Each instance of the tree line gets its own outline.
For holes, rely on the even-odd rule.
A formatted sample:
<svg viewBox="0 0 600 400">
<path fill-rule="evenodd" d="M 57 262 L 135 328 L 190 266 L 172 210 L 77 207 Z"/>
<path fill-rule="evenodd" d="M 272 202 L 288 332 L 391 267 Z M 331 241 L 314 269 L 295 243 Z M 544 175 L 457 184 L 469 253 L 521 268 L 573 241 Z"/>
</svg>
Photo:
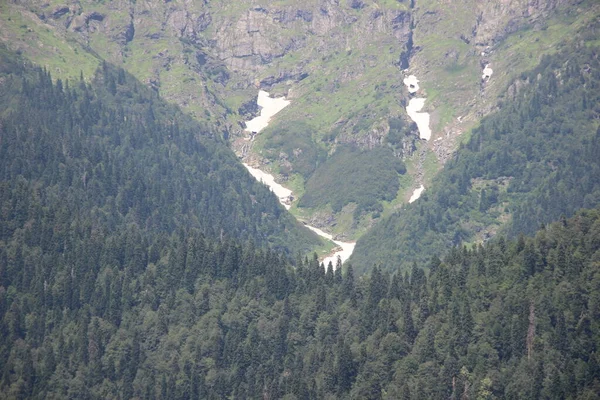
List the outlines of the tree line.
<svg viewBox="0 0 600 400">
<path fill-rule="evenodd" d="M 452 246 L 484 240 L 499 232 L 513 238 L 521 234 L 532 234 L 543 225 L 556 220 L 562 215 L 571 216 L 580 208 L 592 208 L 600 204 L 600 128 L 597 122 L 600 115 L 600 67 L 597 47 L 578 43 L 550 56 L 545 56 L 538 67 L 519 76 L 501 102 L 498 111 L 483 119 L 480 125 L 472 131 L 469 141 L 461 146 L 417 202 L 407 206 L 377 224 L 358 241 L 351 261 L 368 269 L 376 262 L 388 265 L 400 264 L 406 269 L 415 261 L 423 262 L 431 254 L 440 254 Z"/>
</svg>

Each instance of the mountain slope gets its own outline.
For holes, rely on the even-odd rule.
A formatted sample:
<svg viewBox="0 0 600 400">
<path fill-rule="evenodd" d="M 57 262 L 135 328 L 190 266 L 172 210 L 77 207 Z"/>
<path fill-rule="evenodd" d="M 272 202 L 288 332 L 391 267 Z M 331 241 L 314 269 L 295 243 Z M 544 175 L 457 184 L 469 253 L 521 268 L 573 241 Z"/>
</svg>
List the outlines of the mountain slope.
<svg viewBox="0 0 600 400">
<path fill-rule="evenodd" d="M 391 276 L 377 268 L 364 278 L 355 278 L 351 270 L 324 271 L 315 259 L 299 260 L 293 269 L 281 255 L 232 240 L 207 237 L 195 229 L 182 229 L 171 236 L 142 229 L 133 224 L 104 231 L 95 214 L 80 215 L 66 227 L 65 214 L 47 202 L 42 210 L 34 202 L 41 193 L 33 191 L 31 204 L 23 204 L 26 192 L 21 184 L 12 192 L 2 189 L 3 230 L 0 239 L 0 398 L 82 398 L 213 399 L 232 398 L 447 399 L 466 395 L 487 398 L 553 398 L 596 399 L 600 388 L 598 349 L 600 312 L 600 209 L 586 211 L 542 229 L 535 237 L 509 241 L 502 238 L 474 249 L 454 248 L 443 262 L 435 258 L 404 275 Z M 7 237 L 6 226 L 20 227 Z M 5 215 L 14 203 L 18 212 Z M 428 267 L 428 276 L 420 267 Z"/>
<path fill-rule="evenodd" d="M 215 122 L 230 138 L 235 151 L 257 164 L 263 164 L 294 190 L 298 199 L 306 192 L 306 184 L 323 158 L 332 157 L 338 147 L 354 146 L 372 157 L 367 162 L 376 162 L 377 156 L 367 151 L 387 146 L 408 165 L 408 176 L 396 175 L 400 187 L 391 203 L 380 197 L 377 206 L 360 215 L 352 205 L 340 213 L 327 206 L 291 208 L 295 212 L 307 217 L 322 215 L 313 221 L 336 233 L 355 237 L 371 226 L 378 215 L 386 215 L 409 198 L 412 190 L 422 184 L 426 185 L 455 148 L 457 139 L 475 125 L 481 116 L 491 111 L 508 83 L 522 71 L 537 64 L 542 54 L 555 52 L 555 45 L 587 25 L 599 14 L 595 1 L 561 0 L 495 2 L 490 0 L 473 0 L 457 3 L 427 1 L 351 1 L 315 0 L 304 2 L 285 0 L 259 6 L 248 0 L 232 2 L 163 2 L 155 3 L 127 1 L 65 3 L 58 0 L 41 2 L 29 0 L 1 5 L 0 24 L 3 40 L 40 64 L 50 66 L 53 76 L 78 76 L 80 67 L 86 76 L 102 58 L 124 67 L 167 99 L 178 104 L 199 119 Z M 244 139 L 243 122 L 257 112 L 254 103 L 258 87 L 285 96 L 293 101 L 251 145 Z M 405 68 L 421 80 L 420 96 L 428 98 L 424 110 L 431 113 L 432 142 L 419 145 L 418 133 L 403 109 L 409 97 L 402 83 Z M 482 83 L 481 70 L 489 62 L 494 69 L 493 78 Z M 353 193 L 344 191 L 337 195 L 351 202 Z M 297 139 L 289 141 L 291 131 Z"/>
<path fill-rule="evenodd" d="M 600 130 L 598 125 L 600 84 L 598 53 L 599 49 L 595 43 L 582 41 L 578 46 L 566 49 L 556 55 L 544 58 L 540 66 L 516 80 L 511 87 L 498 112 L 483 119 L 481 125 L 474 130 L 469 141 L 459 149 L 456 155 L 434 181 L 430 190 L 417 202 L 402 209 L 380 223 L 358 241 L 352 261 L 364 267 L 368 263 L 380 263 L 407 268 L 413 260 L 421 260 L 450 246 L 468 242 L 482 242 L 500 230 L 514 237 L 520 233 L 530 234 L 543 224 L 556 220 L 561 215 L 571 216 L 580 207 L 593 207 L 600 203 Z"/>
<path fill-rule="evenodd" d="M 66 225 L 88 214 L 107 231 L 132 223 L 145 231 L 169 235 L 181 229 L 198 229 L 205 234 L 215 237 L 232 236 L 245 241 L 251 239 L 261 246 L 268 245 L 291 254 L 309 251 L 321 243 L 320 239 L 297 222 L 285 211 L 266 187 L 253 179 L 219 138 L 212 126 L 197 122 L 159 99 L 157 95 L 122 70 L 114 69 L 106 64 L 99 70 L 91 85 L 82 80 L 53 83 L 48 72 L 23 67 L 23 60 L 14 60 L 8 52 L 2 51 L 3 67 L 1 109 L 0 177 L 6 190 L 7 213 L 19 213 L 19 221 L 23 224 L 47 207 L 61 215 L 61 223 Z M 3 226 L 8 237 L 24 226 Z M 15 204 L 10 194 L 24 197 Z M 61 231 L 60 236 L 68 235 L 68 231 Z"/>
</svg>

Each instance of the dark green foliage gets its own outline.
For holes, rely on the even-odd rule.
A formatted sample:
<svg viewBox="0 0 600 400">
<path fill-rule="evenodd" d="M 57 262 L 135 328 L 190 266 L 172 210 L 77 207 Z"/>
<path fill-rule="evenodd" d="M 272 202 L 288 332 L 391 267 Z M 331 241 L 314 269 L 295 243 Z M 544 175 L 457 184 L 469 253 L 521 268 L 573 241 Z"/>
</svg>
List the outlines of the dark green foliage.
<svg viewBox="0 0 600 400">
<path fill-rule="evenodd" d="M 321 162 L 325 159 L 326 154 L 325 151 L 312 141 L 312 128 L 304 122 L 298 121 L 291 121 L 284 126 L 276 129 L 269 129 L 261 134 L 261 140 L 263 140 L 267 158 L 279 161 L 280 171 L 284 176 L 293 173 L 298 173 L 306 178 L 310 176 Z"/>
<path fill-rule="evenodd" d="M 52 84 L 46 72 L 37 71 L 38 77 L 4 78 L 0 175 L 0 398 L 132 398 L 161 399 L 286 398 L 290 399 L 351 398 L 357 399 L 540 398 L 594 399 L 600 391 L 600 209 L 583 211 L 571 219 L 563 218 L 539 231 L 534 238 L 520 237 L 515 242 L 500 236 L 483 246 L 452 247 L 443 261 L 435 257 L 425 264 L 413 263 L 410 274 L 389 276 L 389 265 L 376 266 L 371 275 L 356 278 L 350 264 L 344 273 L 326 271 L 315 256 L 298 260 L 292 267 L 284 254 L 268 249 L 258 226 L 246 237 L 241 228 L 250 220 L 263 228 L 271 226 L 229 199 L 244 199 L 245 182 L 253 182 L 237 165 L 225 162 L 231 157 L 215 140 L 189 133 L 195 123 L 176 113 L 168 126 L 158 124 L 162 107 L 125 82 L 130 78 L 116 72 L 114 90 L 131 94 L 121 102 L 80 81 L 76 90 Z M 251 185 L 252 195 L 281 209 L 261 185 Z M 209 215 L 215 202 L 236 215 Z M 97 85 L 112 71 L 108 68 L 99 74 Z M 163 166 L 155 171 L 146 158 Z M 188 182 L 180 172 L 195 178 Z"/>
<path fill-rule="evenodd" d="M 327 161 L 320 166 L 306 183 L 306 194 L 300 199 L 299 207 L 319 207 L 330 204 L 334 212 L 338 212 L 346 205 L 350 203 L 356 203 L 355 216 L 360 216 L 363 212 L 382 211 L 381 200 L 391 201 L 395 197 L 399 188 L 399 174 L 403 174 L 407 171 L 401 160 L 394 156 L 391 150 L 386 148 L 378 148 L 368 151 L 362 151 L 349 146 L 341 146 Z"/>
<path fill-rule="evenodd" d="M 99 240 L 100 233 L 74 222 L 62 247 L 41 251 L 32 227 L 61 226 L 33 217 L 9 238 L 0 242 L 0 266 L 4 272 L 0 288 L 0 392 L 11 398 L 73 397 L 78 398 L 267 398 L 445 399 L 466 396 L 478 398 L 593 398 L 600 386 L 598 351 L 600 324 L 600 208 L 549 226 L 532 239 L 522 237 L 517 241 L 496 240 L 473 250 L 454 248 L 443 262 L 434 258 L 428 265 L 429 277 L 415 264 L 410 277 L 390 276 L 376 267 L 371 276 L 355 280 L 350 266 L 345 274 L 328 276 L 314 258 L 299 261 L 294 269 L 279 254 L 230 240 L 211 239 L 192 229 L 164 237 L 147 235 L 130 227 L 119 243 L 107 231 L 105 240 Z M 532 258 L 533 270 L 523 268 L 526 258 Z"/>
<path fill-rule="evenodd" d="M 212 237 L 225 235 L 247 240 L 251 238 L 261 245 L 268 245 L 291 254 L 298 250 L 305 251 L 320 243 L 319 239 L 295 221 L 278 203 L 265 187 L 252 178 L 210 127 L 195 121 L 163 102 L 151 91 L 120 70 L 115 70 L 105 64 L 90 86 L 82 80 L 75 84 L 52 83 L 49 74 L 41 70 L 3 77 L 0 100 L 2 139 L 0 143 L 0 178 L 2 202 L 10 204 L 11 214 L 3 225 L 0 239 L 6 239 L 32 218 L 54 219 L 55 227 L 51 232 L 36 232 L 41 236 L 36 240 L 52 242 L 51 246 L 62 246 L 67 237 L 72 220 L 82 224 L 83 228 L 101 232 L 112 231 L 124 224 L 167 235 L 180 228 L 196 228 Z M 124 253 L 115 254 L 114 264 L 121 264 Z M 119 239 L 114 239 L 121 246 L 126 245 Z M 144 263 L 139 256 L 135 262 Z"/>
<path fill-rule="evenodd" d="M 389 119 L 389 132 L 385 139 L 386 143 L 398 153 L 402 154 L 405 150 L 405 147 L 408 143 L 413 149 L 414 147 L 415 136 L 411 134 L 417 129 L 416 126 L 408 125 L 403 119 L 395 117 Z"/>
<path fill-rule="evenodd" d="M 408 268 L 413 260 L 424 261 L 428 254 L 440 253 L 450 246 L 474 239 L 476 232 L 503 230 L 511 238 L 521 233 L 530 234 L 544 224 L 558 219 L 562 215 L 571 216 L 577 209 L 594 207 L 600 203 L 600 132 L 597 121 L 600 116 L 600 65 L 597 47 L 580 46 L 545 58 L 536 69 L 522 76 L 514 86 L 520 88 L 513 98 L 508 99 L 498 112 L 484 119 L 479 127 L 474 130 L 470 141 L 459 149 L 454 159 L 449 162 L 420 199 L 381 222 L 359 240 L 352 259 L 356 265 L 368 266 L 380 261 L 392 268 Z"/>
</svg>

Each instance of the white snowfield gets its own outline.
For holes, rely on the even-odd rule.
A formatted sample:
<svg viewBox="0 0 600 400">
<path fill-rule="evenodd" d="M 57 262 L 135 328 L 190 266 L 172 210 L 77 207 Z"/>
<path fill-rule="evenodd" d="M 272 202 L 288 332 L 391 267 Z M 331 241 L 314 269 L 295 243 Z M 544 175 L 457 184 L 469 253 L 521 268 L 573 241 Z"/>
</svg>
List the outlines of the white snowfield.
<svg viewBox="0 0 600 400">
<path fill-rule="evenodd" d="M 421 139 L 430 140 L 431 136 L 431 130 L 429 126 L 430 121 L 430 117 L 429 113 L 424 112 L 420 112 L 424 105 L 426 99 L 422 98 L 412 98 L 409 103 L 406 109 L 408 115 L 417 125 Z"/>
<path fill-rule="evenodd" d="M 412 195 L 409 200 L 409 203 L 412 203 L 418 199 L 421 195 L 425 188 L 422 184 L 419 188 L 415 189 Z"/>
<path fill-rule="evenodd" d="M 492 74 L 493 74 L 493 70 L 489 67 L 489 64 L 487 64 L 484 69 L 482 75 L 482 80 L 488 79 L 491 78 Z"/>
<path fill-rule="evenodd" d="M 245 131 L 257 133 L 267 127 L 272 117 L 291 103 L 283 97 L 277 98 L 271 98 L 268 92 L 259 90 L 257 104 L 262 107 L 260 116 L 246 122 L 246 127 Z M 267 185 L 279 199 L 280 203 L 289 210 L 291 206 L 290 198 L 293 192 L 277 183 L 272 175 L 251 166 L 245 163 L 243 163 L 253 177 L 259 181 Z M 335 269 L 338 255 L 341 259 L 342 263 L 348 259 L 354 250 L 355 242 L 344 242 L 333 240 L 332 236 L 315 227 L 304 225 L 309 229 L 321 236 L 332 241 L 342 249 L 329 256 L 322 260 L 325 266 L 331 261 Z"/>
<path fill-rule="evenodd" d="M 419 111 L 423 108 L 426 98 L 411 98 L 406 109 L 408 115 L 417 125 L 421 139 L 430 140 L 431 136 L 431 130 L 429 126 L 430 121 L 430 117 L 429 113 L 421 112 Z M 418 80 L 415 75 L 410 75 L 402 81 L 407 87 L 409 93 L 414 94 L 419 90 Z"/>
<path fill-rule="evenodd" d="M 343 249 L 334 253 L 334 254 L 323 259 L 322 262 L 326 269 L 330 261 L 335 269 L 337 262 L 337 257 L 339 256 L 342 263 L 346 261 L 351 255 L 354 249 L 356 242 L 343 242 L 334 240 L 332 236 L 321 230 L 315 227 L 305 225 L 305 226 L 319 235 L 332 241 Z"/>
<path fill-rule="evenodd" d="M 419 90 L 419 86 L 418 84 L 419 80 L 413 75 L 409 76 L 403 80 L 403 83 L 407 86 L 409 93 L 413 94 L 417 92 Z"/>
<path fill-rule="evenodd" d="M 246 131 L 258 133 L 268 125 L 272 117 L 289 105 L 291 102 L 284 97 L 274 98 L 270 97 L 269 93 L 259 89 L 257 103 L 261 108 L 260 115 L 246 122 Z"/>
<path fill-rule="evenodd" d="M 426 99 L 424 98 L 411 98 L 406 109 L 408 116 L 416 123 L 419 133 L 420 138 L 428 141 L 431 139 L 430 114 L 425 112 L 420 112 L 424 106 Z M 413 75 L 411 75 L 404 79 L 404 84 L 407 86 L 409 93 L 413 94 L 417 92 L 419 88 L 418 83 L 418 79 Z M 425 188 L 422 184 L 420 187 L 414 190 L 408 202 L 412 203 L 417 200 L 425 189 Z"/>
<path fill-rule="evenodd" d="M 276 196 L 278 196 L 280 202 L 285 208 L 289 210 L 291 206 L 289 203 L 289 199 L 292 194 L 292 191 L 275 182 L 273 175 L 267 173 L 256 168 L 254 168 L 245 163 L 243 165 L 247 168 L 251 175 L 255 178 L 260 182 L 262 182 L 268 186 Z"/>
</svg>

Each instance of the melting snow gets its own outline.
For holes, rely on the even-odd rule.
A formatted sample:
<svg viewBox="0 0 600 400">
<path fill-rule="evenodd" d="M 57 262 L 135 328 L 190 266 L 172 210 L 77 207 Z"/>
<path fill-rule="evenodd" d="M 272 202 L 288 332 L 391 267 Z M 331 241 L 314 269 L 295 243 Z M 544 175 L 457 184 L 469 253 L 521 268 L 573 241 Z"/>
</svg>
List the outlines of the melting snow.
<svg viewBox="0 0 600 400">
<path fill-rule="evenodd" d="M 334 254 L 323 259 L 322 262 L 326 268 L 330 261 L 335 269 L 337 262 L 337 257 L 339 256 L 342 263 L 346 261 L 351 255 L 354 249 L 356 242 L 343 242 L 334 240 L 332 236 L 321 230 L 315 227 L 307 225 L 305 226 L 319 235 L 332 241 L 343 249 L 334 253 Z"/>
<path fill-rule="evenodd" d="M 260 115 L 246 122 L 246 131 L 251 132 L 259 132 L 265 128 L 269 123 L 272 117 L 291 103 L 290 101 L 285 99 L 285 97 L 275 98 L 270 97 L 269 93 L 260 89 L 259 91 L 257 103 L 261 108 Z"/>
<path fill-rule="evenodd" d="M 431 136 L 431 130 L 429 126 L 430 121 L 430 117 L 429 113 L 421 112 L 419 111 L 423 108 L 426 99 L 422 98 L 412 98 L 409 103 L 406 109 L 408 115 L 417 125 L 420 135 L 420 139 L 430 140 Z"/>
<path fill-rule="evenodd" d="M 250 121 L 246 121 L 246 131 L 250 132 L 257 133 L 264 129 L 268 124 L 273 116 L 291 103 L 283 97 L 277 98 L 271 98 L 268 92 L 260 90 L 258 96 L 257 104 L 262 107 L 260 115 Z M 289 210 L 291 201 L 292 191 L 275 182 L 274 176 L 259 169 L 250 166 L 245 163 L 243 164 L 254 178 L 268 186 L 279 199 L 280 203 Z M 317 228 L 307 225 L 305 226 L 324 238 L 332 241 L 342 249 L 322 260 L 326 268 L 330 260 L 335 268 L 338 255 L 341 259 L 342 263 L 348 259 L 354 250 L 355 242 L 344 242 L 333 240 L 332 236 Z"/>
<path fill-rule="evenodd" d="M 422 184 L 419 188 L 415 189 L 412 195 L 409 200 L 409 203 L 412 203 L 418 199 L 421 195 L 425 188 Z"/>
<path fill-rule="evenodd" d="M 488 79 L 491 78 L 492 74 L 493 74 L 493 70 L 489 67 L 489 64 L 487 64 L 483 70 L 482 76 L 482 80 Z"/>
<path fill-rule="evenodd" d="M 417 92 L 419 90 L 419 86 L 418 84 L 419 80 L 413 75 L 411 75 L 406 78 L 405 78 L 403 82 L 407 86 L 409 93 L 413 94 Z"/>
<path fill-rule="evenodd" d="M 292 191 L 275 182 L 273 175 L 267 173 L 259 169 L 252 167 L 245 163 L 243 165 L 247 168 L 251 175 L 259 181 L 267 185 L 278 197 L 281 204 L 288 210 L 291 206 L 287 203 L 289 203 L 289 199 L 292 194 Z"/>
<path fill-rule="evenodd" d="M 411 98 L 406 109 L 408 116 L 416 123 L 419 130 L 421 140 L 422 139 L 429 140 L 431 136 L 431 130 L 429 126 L 430 118 L 429 113 L 419 112 L 423 107 L 426 99 L 424 98 Z M 419 90 L 418 80 L 415 75 L 410 75 L 402 81 L 407 86 L 409 93 L 414 94 Z"/>
</svg>

